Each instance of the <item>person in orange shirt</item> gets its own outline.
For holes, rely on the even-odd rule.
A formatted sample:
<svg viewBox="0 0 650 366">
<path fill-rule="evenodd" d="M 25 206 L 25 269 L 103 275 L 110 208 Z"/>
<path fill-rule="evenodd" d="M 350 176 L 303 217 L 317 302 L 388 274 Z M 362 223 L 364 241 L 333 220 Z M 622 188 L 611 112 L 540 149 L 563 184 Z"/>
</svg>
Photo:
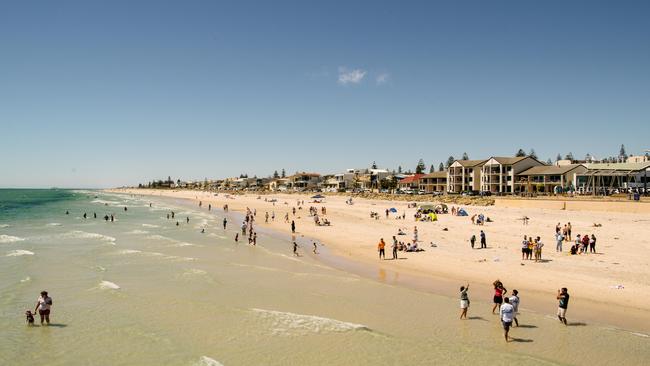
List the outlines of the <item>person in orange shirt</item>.
<svg viewBox="0 0 650 366">
<path fill-rule="evenodd" d="M 378 244 L 379 258 L 382 259 L 382 258 L 385 259 L 385 245 L 386 245 L 383 238 L 381 238 L 379 243 Z"/>
</svg>

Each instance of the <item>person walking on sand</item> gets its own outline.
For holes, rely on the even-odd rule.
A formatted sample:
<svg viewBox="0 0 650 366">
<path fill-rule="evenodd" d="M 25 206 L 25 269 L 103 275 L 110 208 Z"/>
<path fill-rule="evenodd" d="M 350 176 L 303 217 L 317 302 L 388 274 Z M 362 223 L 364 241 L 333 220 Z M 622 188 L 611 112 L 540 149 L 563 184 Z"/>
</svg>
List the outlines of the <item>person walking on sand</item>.
<svg viewBox="0 0 650 366">
<path fill-rule="evenodd" d="M 235 237 L 234 239 L 236 243 L 238 243 L 239 237 L 239 233 L 236 233 Z"/>
<path fill-rule="evenodd" d="M 385 261 L 385 243 L 383 238 L 381 238 L 379 243 L 378 244 L 379 258 L 381 261 L 382 257 Z"/>
<path fill-rule="evenodd" d="M 596 238 L 594 234 L 592 234 L 591 237 L 589 244 L 590 246 L 590 252 L 596 254 Z"/>
<path fill-rule="evenodd" d="M 505 297 L 504 300 L 504 304 L 501 305 L 500 310 L 501 319 L 504 330 L 504 335 L 506 342 L 509 342 L 509 331 L 513 321 L 514 317 L 514 307 L 509 302 L 509 298 Z"/>
<path fill-rule="evenodd" d="M 567 225 L 567 240 L 570 241 L 571 241 L 572 226 L 570 222 L 568 222 Z"/>
<path fill-rule="evenodd" d="M 459 319 L 463 319 L 463 318 L 467 319 L 467 313 L 470 303 L 468 295 L 469 284 L 465 285 L 467 286 L 461 286 L 460 289 L 460 302 L 461 314 Z"/>
<path fill-rule="evenodd" d="M 569 294 L 567 288 L 563 288 L 560 290 L 558 290 L 556 298 L 559 300 L 559 304 L 557 314 L 559 320 L 565 325 L 567 325 L 566 314 L 569 302 L 570 295 Z"/>
<path fill-rule="evenodd" d="M 519 304 L 520 303 L 520 299 L 518 295 L 518 290 L 514 289 L 512 292 L 512 296 L 510 296 L 509 301 L 509 303 L 513 306 L 514 310 L 513 315 L 513 319 L 515 323 L 515 326 L 519 326 L 517 317 Z"/>
<path fill-rule="evenodd" d="M 556 232 L 556 252 L 562 252 L 562 244 L 564 240 L 564 236 L 562 234 L 558 229 Z"/>
<path fill-rule="evenodd" d="M 314 254 L 318 254 L 317 249 L 317 243 L 315 242 L 313 242 L 313 252 Z"/>
<path fill-rule="evenodd" d="M 226 230 L 227 224 L 227 218 L 224 217 L 223 222 L 223 229 Z"/>
<path fill-rule="evenodd" d="M 493 297 L 493 301 L 494 305 L 492 311 L 493 315 L 495 312 L 498 306 L 500 308 L 503 301 L 504 296 L 507 292 L 501 281 L 497 279 L 493 284 L 495 292 Z"/>
<path fill-rule="evenodd" d="M 481 249 L 486 248 L 487 248 L 486 241 L 486 236 L 483 230 L 481 230 L 480 233 L 480 237 Z"/>
<path fill-rule="evenodd" d="M 294 240 L 293 245 L 293 254 L 298 257 L 299 257 L 299 255 L 297 251 L 298 246 L 299 247 L 297 243 Z"/>
<path fill-rule="evenodd" d="M 40 317 L 41 325 L 43 325 L 44 321 L 49 325 L 50 323 L 50 315 L 51 307 L 53 304 L 52 298 L 48 296 L 48 291 L 41 291 L 40 296 L 37 300 L 36 306 L 34 312 L 35 314 L 37 311 Z"/>
<path fill-rule="evenodd" d="M 295 222 L 293 219 L 291 222 L 291 229 L 292 233 L 295 233 L 296 225 L 295 226 Z"/>
</svg>

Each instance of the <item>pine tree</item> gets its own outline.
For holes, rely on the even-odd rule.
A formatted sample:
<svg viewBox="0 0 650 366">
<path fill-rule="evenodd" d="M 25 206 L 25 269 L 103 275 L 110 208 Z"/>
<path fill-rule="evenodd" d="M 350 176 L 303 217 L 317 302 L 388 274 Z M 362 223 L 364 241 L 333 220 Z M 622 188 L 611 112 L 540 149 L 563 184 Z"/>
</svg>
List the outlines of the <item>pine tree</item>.
<svg viewBox="0 0 650 366">
<path fill-rule="evenodd" d="M 574 156 L 573 156 L 572 152 L 569 152 L 565 157 L 566 161 L 567 160 L 573 161 L 574 160 Z"/>
<path fill-rule="evenodd" d="M 275 170 L 273 174 L 273 178 L 275 179 L 279 178 L 279 175 L 277 170 Z"/>
<path fill-rule="evenodd" d="M 421 174 L 425 171 L 426 167 L 425 163 L 424 163 L 423 159 L 419 159 L 418 163 L 416 167 L 415 172 L 417 174 Z"/>
<path fill-rule="evenodd" d="M 556 162 L 560 160 L 562 160 L 561 154 L 559 152 L 556 157 Z"/>
<path fill-rule="evenodd" d="M 377 169 L 377 166 L 375 161 L 373 161 L 371 168 L 373 169 Z"/>
<path fill-rule="evenodd" d="M 537 159 L 537 156 L 534 149 L 531 149 L 528 155 L 529 157 L 533 157 L 531 158 Z"/>
<path fill-rule="evenodd" d="M 431 173 L 435 172 L 435 168 L 433 164 L 430 166 L 429 173 Z"/>
<path fill-rule="evenodd" d="M 402 169 L 401 165 L 399 166 L 398 167 L 398 174 L 401 174 L 402 173 Z"/>
<path fill-rule="evenodd" d="M 549 165 L 552 165 L 552 161 L 549 157 L 546 162 L 548 166 Z"/>
<path fill-rule="evenodd" d="M 453 156 L 449 156 L 446 163 L 446 168 L 448 168 L 454 163 L 455 159 Z"/>
<path fill-rule="evenodd" d="M 438 171 L 444 171 L 444 164 L 442 162 L 439 164 Z"/>
<path fill-rule="evenodd" d="M 465 151 L 462 156 L 462 160 L 469 160 L 469 157 L 467 153 Z"/>
<path fill-rule="evenodd" d="M 627 156 L 625 148 L 623 144 L 622 144 L 620 148 L 619 155 L 619 157 L 623 158 L 627 158 Z"/>
<path fill-rule="evenodd" d="M 281 178 L 285 178 L 286 177 L 286 173 L 284 167 L 281 172 Z"/>
<path fill-rule="evenodd" d="M 516 154 L 516 157 L 525 157 L 526 155 L 525 151 L 523 149 L 519 149 Z"/>
</svg>

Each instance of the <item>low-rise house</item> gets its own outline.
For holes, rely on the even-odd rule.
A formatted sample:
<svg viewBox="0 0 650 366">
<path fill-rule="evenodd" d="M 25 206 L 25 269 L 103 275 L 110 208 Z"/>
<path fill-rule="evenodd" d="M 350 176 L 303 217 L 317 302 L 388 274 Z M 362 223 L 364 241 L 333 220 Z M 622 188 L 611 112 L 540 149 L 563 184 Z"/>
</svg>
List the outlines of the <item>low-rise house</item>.
<svg viewBox="0 0 650 366">
<path fill-rule="evenodd" d="M 419 188 L 419 181 L 422 176 L 424 176 L 424 174 L 413 174 L 415 175 L 408 176 L 402 179 L 397 183 L 398 189 L 403 191 L 410 190 L 418 190 Z"/>
<path fill-rule="evenodd" d="M 423 175 L 419 180 L 419 189 L 427 193 L 443 193 L 447 191 L 447 171 L 439 171 Z"/>
<path fill-rule="evenodd" d="M 576 176 L 587 171 L 587 168 L 581 164 L 570 164 L 566 165 L 547 165 L 535 166 L 517 174 L 515 185 L 515 192 L 538 193 L 558 193 L 567 192 L 575 190 Z"/>
<path fill-rule="evenodd" d="M 496 194 L 509 194 L 516 193 L 515 188 L 515 177 L 520 173 L 534 166 L 541 166 L 545 164 L 534 158 L 529 156 L 521 157 L 492 157 L 484 163 L 481 172 L 481 191 L 490 192 Z"/>
<path fill-rule="evenodd" d="M 316 189 L 320 180 L 320 174 L 315 173 L 311 173 L 301 172 L 302 173 L 297 173 L 289 177 L 288 188 L 297 191 L 301 191 L 305 190 Z"/>
</svg>

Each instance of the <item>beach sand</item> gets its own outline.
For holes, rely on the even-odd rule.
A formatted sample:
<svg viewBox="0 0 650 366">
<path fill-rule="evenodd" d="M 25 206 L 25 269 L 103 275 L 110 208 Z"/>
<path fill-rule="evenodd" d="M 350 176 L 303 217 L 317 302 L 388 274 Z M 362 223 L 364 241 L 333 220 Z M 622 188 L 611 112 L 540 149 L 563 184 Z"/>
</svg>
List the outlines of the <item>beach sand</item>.
<svg viewBox="0 0 650 366">
<path fill-rule="evenodd" d="M 393 284 L 401 285 L 456 298 L 459 285 L 470 283 L 474 296 L 489 302 L 492 296 L 491 282 L 499 278 L 508 290 L 518 289 L 528 310 L 553 315 L 557 309 L 556 292 L 560 287 L 567 287 L 572 296 L 568 318 L 604 324 L 647 333 L 650 329 L 650 224 L 650 214 L 637 214 L 583 210 L 573 211 L 532 207 L 473 206 L 464 207 L 470 216 L 438 215 L 437 222 L 414 222 L 415 208 L 407 208 L 407 202 L 378 201 L 355 199 L 353 205 L 345 204 L 346 196 L 328 196 L 323 203 L 311 203 L 310 195 L 285 194 L 247 195 L 233 195 L 191 191 L 122 189 L 115 192 L 139 195 L 149 195 L 201 201 L 205 210 L 210 203 L 216 213 L 227 203 L 230 211 L 245 213 L 246 207 L 257 210 L 256 227 L 274 230 L 290 239 L 290 224 L 284 222 L 284 215 L 289 212 L 289 220 L 296 220 L 297 236 L 317 240 L 331 256 L 322 258 L 328 264 Z M 564 243 L 564 253 L 555 253 L 554 227 L 559 221 L 562 225 L 571 221 L 573 238 L 578 234 L 596 234 L 598 254 L 569 256 L 567 251 L 572 243 Z M 399 260 L 378 260 L 377 244 L 381 237 L 387 242 L 387 258 L 391 257 L 390 244 L 400 227 L 407 232 L 407 236 L 397 236 L 399 241 L 409 242 L 416 224 L 419 232 L 419 246 L 426 251 L 415 253 L 399 252 Z M 545 244 L 542 262 L 522 261 L 520 248 L 523 235 L 540 236 Z M 326 216 L 333 226 L 316 226 L 308 211 L 308 206 L 327 207 Z M 479 230 L 485 230 L 488 249 L 471 249 L 469 241 L 471 235 L 479 236 Z M 493 221 L 481 226 L 472 225 L 470 217 L 481 212 Z M 292 215 L 291 211 L 298 200 L 304 200 L 306 206 Z M 264 223 L 264 212 L 275 213 L 275 222 Z M 395 207 L 399 213 L 385 217 L 385 209 Z M 370 211 L 379 212 L 379 220 L 370 218 Z M 521 219 L 524 215 L 531 219 L 526 227 Z M 407 219 L 399 220 L 395 217 L 404 213 Z M 264 200 L 278 199 L 275 204 Z M 594 223 L 601 223 L 602 227 L 593 227 Z M 436 243 L 437 247 L 430 247 L 430 242 Z M 238 226 L 242 223 L 229 223 Z"/>
</svg>

